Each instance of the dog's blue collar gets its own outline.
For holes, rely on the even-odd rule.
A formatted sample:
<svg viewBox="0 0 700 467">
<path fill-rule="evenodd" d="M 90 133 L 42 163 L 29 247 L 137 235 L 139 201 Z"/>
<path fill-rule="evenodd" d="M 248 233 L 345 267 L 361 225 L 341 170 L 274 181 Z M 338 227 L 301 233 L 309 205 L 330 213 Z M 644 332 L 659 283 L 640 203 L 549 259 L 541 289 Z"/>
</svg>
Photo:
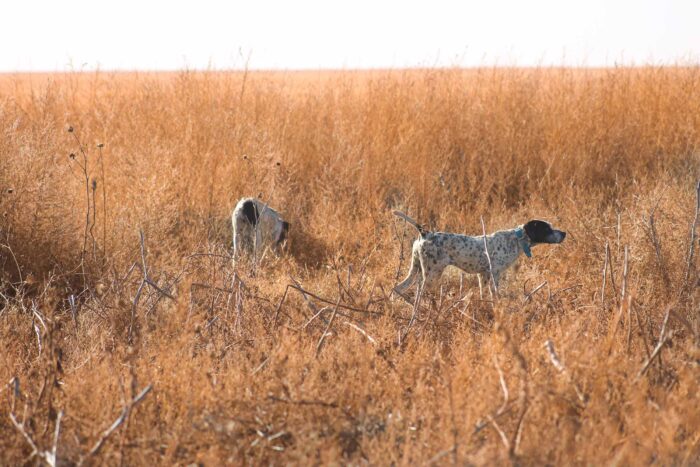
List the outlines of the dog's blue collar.
<svg viewBox="0 0 700 467">
<path fill-rule="evenodd" d="M 523 228 L 516 228 L 514 232 L 516 237 L 519 241 L 519 243 L 523 251 L 528 258 L 532 257 L 529 240 L 526 237 L 525 232 Z"/>
</svg>

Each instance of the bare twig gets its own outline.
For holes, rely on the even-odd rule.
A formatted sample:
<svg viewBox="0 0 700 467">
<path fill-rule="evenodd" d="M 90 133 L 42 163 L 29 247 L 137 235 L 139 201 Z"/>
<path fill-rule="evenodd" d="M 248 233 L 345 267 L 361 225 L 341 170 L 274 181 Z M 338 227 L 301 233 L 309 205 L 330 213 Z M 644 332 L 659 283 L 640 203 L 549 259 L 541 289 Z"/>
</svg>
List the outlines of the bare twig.
<svg viewBox="0 0 700 467">
<path fill-rule="evenodd" d="M 558 372 L 566 376 L 566 377 L 569 382 L 574 388 L 578 398 L 581 403 L 585 403 L 585 397 L 573 379 L 573 378 L 559 358 L 554 347 L 553 342 L 549 339 L 547 339 L 544 344 L 544 346 L 550 358 L 551 362 Z"/>
<path fill-rule="evenodd" d="M 670 315 L 686 328 L 693 337 L 699 346 L 700 344 L 700 335 L 698 332 L 688 320 L 676 311 L 672 310 Z"/>
<path fill-rule="evenodd" d="M 25 439 L 32 449 L 32 453 L 30 454 L 29 459 L 30 459 L 37 455 L 45 459 L 48 463 L 49 461 L 47 457 L 50 454 L 47 452 L 41 452 L 34 441 L 24 428 L 24 424 L 18 422 L 14 414 L 12 411 L 9 415 L 10 420 L 15 427 Z"/>
<path fill-rule="evenodd" d="M 623 275 L 620 296 L 620 304 L 618 312 L 615 319 L 612 331 L 609 340 L 608 355 L 612 350 L 613 340 L 619 327 L 625 309 L 626 303 L 629 304 L 625 299 L 627 292 L 628 261 L 628 246 L 625 244 L 624 251 L 624 258 Z"/>
<path fill-rule="evenodd" d="M 329 321 L 323 333 L 318 342 L 316 350 L 316 357 L 318 357 L 322 348 L 325 339 L 333 323 L 338 312 L 338 307 L 340 303 L 341 299 L 340 293 L 339 292 L 338 300 L 334 308 Z"/>
<path fill-rule="evenodd" d="M 74 138 L 83 157 L 83 162 L 78 164 L 82 171 L 82 173 L 85 183 L 87 208 L 86 209 L 86 216 L 83 245 L 81 253 L 81 263 L 84 263 L 84 258 L 86 251 L 87 241 L 90 222 L 91 205 L 90 198 L 90 188 L 89 165 L 88 155 L 84 146 L 71 126 L 68 131 Z M 85 275 L 84 264 L 80 264 L 83 269 L 83 275 Z M 70 155 L 73 160 L 75 155 Z M 84 276 L 84 281 L 86 280 Z"/>
<path fill-rule="evenodd" d="M 397 222 L 398 221 L 394 220 L 393 225 L 395 237 L 399 240 L 400 248 L 399 257 L 399 261 L 396 272 L 395 277 L 395 282 L 397 282 L 400 276 L 403 263 L 404 259 L 404 242 L 406 234 L 406 230 L 405 227 L 402 231 L 402 236 L 399 238 L 397 226 Z M 404 226 L 406 222 L 404 219 Z"/>
<path fill-rule="evenodd" d="M 243 282 L 238 278 L 238 289 L 235 306 L 236 310 L 236 317 L 234 326 L 234 330 L 240 331 L 239 330 L 242 325 L 243 315 L 243 289 L 245 286 Z M 235 272 L 232 281 L 232 288 L 236 278 L 236 274 Z"/>
<path fill-rule="evenodd" d="M 661 272 L 664 283 L 667 288 L 670 286 L 670 280 L 667 268 L 662 256 L 660 241 L 659 241 L 655 225 L 655 214 L 656 206 L 651 212 L 649 217 L 650 237 L 655 250 L 655 255 L 658 267 Z"/>
<path fill-rule="evenodd" d="M 529 406 L 529 401 L 530 387 L 527 362 L 512 337 L 512 336 L 504 326 L 498 326 L 504 337 L 506 347 L 509 348 L 514 357 L 518 369 L 520 374 L 520 386 L 518 396 L 518 403 L 520 410 L 518 417 L 518 426 L 513 435 L 508 453 L 512 461 L 515 461 L 517 454 L 517 449 L 521 440 L 523 426 L 522 425 Z"/>
<path fill-rule="evenodd" d="M 511 456 L 514 456 L 518 451 L 518 450 L 522 436 L 524 425 L 524 420 L 530 405 L 526 405 L 524 409 L 522 410 L 517 422 L 512 451 L 511 452 Z"/>
<path fill-rule="evenodd" d="M 82 465 L 87 460 L 98 453 L 103 446 L 105 442 L 114 431 L 127 420 L 133 408 L 142 401 L 151 390 L 153 386 L 149 385 L 121 409 L 122 411 L 115 421 L 106 429 L 90 451 L 83 457 L 79 460 L 78 465 Z"/>
<path fill-rule="evenodd" d="M 51 454 L 51 458 L 54 462 L 50 465 L 57 465 L 58 457 L 57 458 L 58 443 L 60 431 L 60 426 L 61 420 L 64 414 L 63 410 L 60 410 L 57 415 L 55 426 L 54 436 L 52 449 Z"/>
<path fill-rule="evenodd" d="M 616 241 L 617 254 L 619 255 L 620 251 L 621 241 L 621 213 L 618 207 L 617 218 L 617 227 L 616 232 L 617 236 Z"/>
<path fill-rule="evenodd" d="M 692 266 L 692 264 L 695 248 L 695 242 L 696 228 L 699 220 L 700 210 L 700 180 L 698 180 L 696 187 L 696 204 L 695 215 L 693 223 L 691 227 L 690 234 L 689 250 L 688 254 L 687 259 L 686 269 L 684 277 L 684 284 L 682 290 L 683 291 L 687 289 Z"/>
<path fill-rule="evenodd" d="M 72 319 L 76 333 L 76 335 L 78 331 L 77 316 L 77 310 L 75 298 L 75 295 L 71 294 L 68 299 L 71 310 L 71 313 Z"/>
<path fill-rule="evenodd" d="M 187 256 L 186 259 L 188 259 L 200 257 L 212 257 L 232 260 L 235 258 L 231 255 L 225 254 L 210 253 L 198 252 L 199 253 L 194 253 Z"/>
<path fill-rule="evenodd" d="M 64 414 L 62 410 L 58 412 L 55 423 L 53 442 L 51 449 L 44 451 L 40 450 L 37 444 L 32 438 L 25 428 L 25 420 L 21 424 L 14 415 L 14 400 L 18 397 L 19 391 L 19 380 L 15 377 L 10 381 L 10 385 L 14 384 L 13 404 L 9 414 L 9 417 L 13 425 L 25 439 L 32 449 L 29 459 L 38 456 L 46 462 L 50 467 L 55 467 L 58 462 L 58 444 L 60 432 L 60 428 L 61 420 Z M 26 405 L 25 410 L 26 413 Z"/>
<path fill-rule="evenodd" d="M 38 356 L 40 357 L 42 353 L 42 343 L 41 332 L 38 325 L 36 323 L 34 316 L 32 318 L 32 326 L 37 338 L 38 352 Z"/>
<path fill-rule="evenodd" d="M 640 334 L 641 334 L 647 356 L 647 358 L 650 358 L 650 353 L 649 346 L 647 341 L 646 334 L 642 326 L 641 321 L 638 310 L 636 306 L 634 306 L 634 301 L 629 303 L 630 308 L 634 310 L 635 315 Z"/>
<path fill-rule="evenodd" d="M 447 381 L 448 385 L 448 395 L 450 407 L 450 413 L 451 429 L 453 437 L 452 459 L 453 465 L 457 465 L 459 449 L 459 435 L 456 422 L 454 405 L 452 389 L 452 374 L 450 370 L 448 370 L 448 377 Z"/>
<path fill-rule="evenodd" d="M 107 258 L 107 244 L 106 240 L 107 232 L 106 234 L 107 228 L 106 229 L 107 221 L 107 214 L 106 191 L 106 180 L 104 167 L 103 148 L 105 144 L 101 143 L 97 145 L 99 152 L 99 160 L 101 172 L 101 181 L 103 204 L 102 208 L 103 210 L 103 243 L 102 247 L 103 251 L 103 258 Z M 103 261 L 103 268 L 104 266 L 104 259 Z"/>
<path fill-rule="evenodd" d="M 618 290 L 615 278 L 615 274 L 613 256 L 610 248 L 608 248 L 608 265 L 609 277 L 610 281 L 609 282 L 612 287 L 612 296 L 614 297 L 616 305 L 619 305 L 619 301 Z M 618 249 L 618 256 L 619 254 L 619 247 Z"/>
<path fill-rule="evenodd" d="M 424 285 L 422 281 L 419 281 L 416 291 L 415 301 L 413 305 L 412 314 L 408 324 L 404 332 L 403 333 L 399 332 L 399 340 L 398 344 L 400 348 L 405 345 L 406 339 L 415 320 L 420 306 L 420 302 L 422 297 Z"/>
<path fill-rule="evenodd" d="M 276 317 L 278 315 L 282 304 L 286 298 L 287 292 L 290 289 L 294 289 L 301 293 L 305 300 L 309 303 L 308 298 L 309 296 L 323 303 L 336 306 L 336 302 L 334 302 L 310 292 L 299 285 L 299 284 L 296 280 L 292 279 L 296 284 L 289 284 L 286 288 L 282 298 L 278 304 L 275 313 Z M 339 303 L 337 306 L 341 309 L 372 315 L 376 315 L 379 316 L 385 314 L 381 312 L 368 310 Z M 314 306 L 310 306 L 313 312 L 317 314 L 318 309 Z"/>
<path fill-rule="evenodd" d="M 143 278 L 138 288 L 132 304 L 131 319 L 128 331 L 128 339 L 129 343 L 132 343 L 134 326 L 136 318 L 136 312 L 143 288 L 147 285 L 156 290 L 160 294 L 176 302 L 176 299 L 169 293 L 160 288 L 150 277 L 148 272 L 148 268 L 146 260 L 145 242 L 144 237 L 143 230 L 139 230 L 141 260 L 142 260 L 141 268 L 143 274 Z"/>
<path fill-rule="evenodd" d="M 636 381 L 640 379 L 648 369 L 655 357 L 659 356 L 662 349 L 665 344 L 670 341 L 673 336 L 674 332 L 672 331 L 666 334 L 666 328 L 671 311 L 670 306 L 666 311 L 659 336 L 659 339 L 657 344 L 650 356 L 637 374 Z"/>
<path fill-rule="evenodd" d="M 276 307 L 273 320 L 273 329 L 277 329 L 277 323 L 279 315 L 282 305 L 286 299 L 288 291 L 292 286 L 290 283 L 285 289 L 285 290 Z"/>
<path fill-rule="evenodd" d="M 316 318 L 321 318 L 321 320 L 328 324 L 328 322 L 320 316 L 324 313 L 324 312 L 329 311 L 331 308 L 327 306 L 318 310 L 318 312 L 313 315 L 302 327 L 302 329 L 306 330 Z"/>
<path fill-rule="evenodd" d="M 511 452 L 511 445 L 506 435 L 502 429 L 501 429 L 496 420 L 490 413 L 487 417 L 492 426 L 499 436 L 504 446 L 509 453 Z"/>
<path fill-rule="evenodd" d="M 478 422 L 475 427 L 475 435 L 490 423 L 492 423 L 507 411 L 510 398 L 509 397 L 509 392 L 502 369 L 501 369 L 496 356 L 494 354 L 493 361 L 499 376 L 499 381 L 503 394 L 503 404 L 492 414 L 488 414 L 486 419 Z"/>
<path fill-rule="evenodd" d="M 453 446 L 447 449 L 443 450 L 439 452 L 428 460 L 427 462 L 426 460 L 426 465 L 432 465 L 436 463 L 441 459 L 447 455 L 452 454 L 453 456 L 453 465 L 454 463 L 454 457 L 456 457 L 456 446 L 453 445 Z"/>
<path fill-rule="evenodd" d="M 376 340 L 363 329 L 360 327 L 350 322 L 346 321 L 342 324 L 344 324 L 354 329 L 364 336 L 371 343 L 376 346 L 377 344 Z"/>
<path fill-rule="evenodd" d="M 12 257 L 16 268 L 18 273 L 18 279 L 21 284 L 23 281 L 22 273 L 21 268 L 15 255 L 12 249 L 9 245 L 1 244 L 0 243 L 0 247 L 3 248 L 7 249 Z"/>
<path fill-rule="evenodd" d="M 498 290 L 496 282 L 494 278 L 493 273 L 492 265 L 487 243 L 486 237 L 486 233 L 485 224 L 482 215 L 480 219 L 482 227 L 484 248 L 486 257 L 488 262 L 490 279 L 492 284 L 495 295 L 496 300 L 498 296 Z"/>
<path fill-rule="evenodd" d="M 499 415 L 505 411 L 507 407 L 509 400 L 509 392 L 506 383 L 504 375 L 501 368 L 495 355 L 493 358 L 494 364 L 498 372 L 499 376 L 499 380 L 503 393 L 503 403 L 501 407 L 497 410 L 496 414 Z"/>
<path fill-rule="evenodd" d="M 333 408 L 338 409 L 345 411 L 337 402 L 328 402 L 320 400 L 314 400 L 300 399 L 296 400 L 289 398 L 282 398 L 272 395 L 268 395 L 267 400 L 274 402 L 277 402 L 295 405 L 304 406 L 318 406 L 328 408 Z"/>
<path fill-rule="evenodd" d="M 530 292 L 525 295 L 525 298 L 523 303 L 526 303 L 531 300 L 532 296 L 541 289 L 545 286 L 546 286 L 548 282 L 544 281 Z"/>
<path fill-rule="evenodd" d="M 629 253 L 627 244 L 624 248 L 624 261 L 622 282 L 621 289 L 621 303 L 624 303 L 625 296 L 627 291 L 627 287 L 628 265 L 628 253 Z"/>
<path fill-rule="evenodd" d="M 97 264 L 97 241 L 94 235 L 94 228 L 96 224 L 96 197 L 97 181 L 94 177 L 91 182 L 92 198 L 92 203 L 93 207 L 92 212 L 92 220 L 89 229 L 90 236 L 92 241 L 93 259 L 94 263 Z"/>
<path fill-rule="evenodd" d="M 606 240 L 605 249 L 605 253 L 604 264 L 602 274 L 601 297 L 601 304 L 604 308 L 605 302 L 605 293 L 606 283 L 607 271 L 610 254 L 609 244 Z"/>
</svg>

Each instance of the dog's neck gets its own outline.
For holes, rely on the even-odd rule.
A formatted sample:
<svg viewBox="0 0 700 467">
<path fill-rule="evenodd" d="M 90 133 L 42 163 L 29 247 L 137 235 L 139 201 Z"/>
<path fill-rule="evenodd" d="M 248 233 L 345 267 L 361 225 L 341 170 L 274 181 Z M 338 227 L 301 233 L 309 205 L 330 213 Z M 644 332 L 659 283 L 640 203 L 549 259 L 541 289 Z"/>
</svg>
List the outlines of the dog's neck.
<svg viewBox="0 0 700 467">
<path fill-rule="evenodd" d="M 523 227 L 519 227 L 514 229 L 514 233 L 518 241 L 521 248 L 527 257 L 530 258 L 532 257 L 531 249 L 530 240 L 525 231 Z"/>
</svg>

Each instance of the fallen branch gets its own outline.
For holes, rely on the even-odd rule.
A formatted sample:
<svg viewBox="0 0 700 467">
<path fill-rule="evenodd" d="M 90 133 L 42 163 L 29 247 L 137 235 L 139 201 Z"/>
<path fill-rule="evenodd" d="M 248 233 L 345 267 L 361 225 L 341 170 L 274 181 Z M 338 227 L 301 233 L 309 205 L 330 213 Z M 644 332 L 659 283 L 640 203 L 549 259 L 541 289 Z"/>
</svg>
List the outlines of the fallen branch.
<svg viewBox="0 0 700 467">
<path fill-rule="evenodd" d="M 323 303 L 335 306 L 337 304 L 332 301 L 314 294 L 304 289 L 300 286 L 291 284 L 287 287 L 295 289 L 302 293 L 302 294 L 307 295 Z M 346 305 L 342 303 L 338 303 L 337 306 L 342 309 L 367 314 L 381 316 L 385 314 L 381 312 L 368 310 Z"/>
<path fill-rule="evenodd" d="M 287 285 L 283 294 L 275 309 L 273 323 L 276 328 L 278 319 L 282 306 L 286 299 L 289 289 L 293 289 L 301 293 L 304 299 L 309 307 L 315 315 L 319 315 L 319 310 L 309 299 L 309 297 L 313 298 L 320 302 L 330 305 L 336 306 L 340 309 L 343 309 L 351 311 L 370 315 L 383 316 L 384 313 L 376 311 L 372 311 L 367 309 L 363 309 L 347 305 L 340 302 L 334 302 L 310 292 L 302 287 L 297 281 L 292 278 L 289 278 L 296 283 Z M 316 317 L 312 316 L 311 321 Z"/>
</svg>

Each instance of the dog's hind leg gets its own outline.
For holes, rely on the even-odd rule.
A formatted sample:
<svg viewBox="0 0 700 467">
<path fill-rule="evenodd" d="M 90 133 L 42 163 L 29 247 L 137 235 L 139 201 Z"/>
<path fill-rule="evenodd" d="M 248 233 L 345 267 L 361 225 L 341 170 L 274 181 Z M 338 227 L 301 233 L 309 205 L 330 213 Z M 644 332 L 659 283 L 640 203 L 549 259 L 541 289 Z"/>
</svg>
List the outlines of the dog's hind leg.
<svg viewBox="0 0 700 467">
<path fill-rule="evenodd" d="M 436 291 L 436 287 L 446 266 L 438 261 L 433 264 L 429 263 L 430 259 L 420 255 L 422 276 L 421 277 L 421 288 L 423 292 L 432 292 Z"/>
<path fill-rule="evenodd" d="M 233 236 L 233 255 L 234 261 L 240 253 L 242 237 L 241 239 L 241 231 L 240 226 L 237 225 L 237 220 L 235 216 L 232 218 Z"/>
<path fill-rule="evenodd" d="M 249 223 L 245 219 L 238 217 L 234 217 L 233 222 L 233 251 L 234 261 L 241 258 L 242 254 L 252 254 L 254 245 L 254 238 L 255 233 Z"/>
<path fill-rule="evenodd" d="M 393 288 L 399 294 L 403 294 L 415 281 L 419 277 L 420 271 L 420 261 L 419 257 L 418 252 L 414 250 L 412 254 L 411 264 L 406 278 L 400 283 Z"/>
</svg>

